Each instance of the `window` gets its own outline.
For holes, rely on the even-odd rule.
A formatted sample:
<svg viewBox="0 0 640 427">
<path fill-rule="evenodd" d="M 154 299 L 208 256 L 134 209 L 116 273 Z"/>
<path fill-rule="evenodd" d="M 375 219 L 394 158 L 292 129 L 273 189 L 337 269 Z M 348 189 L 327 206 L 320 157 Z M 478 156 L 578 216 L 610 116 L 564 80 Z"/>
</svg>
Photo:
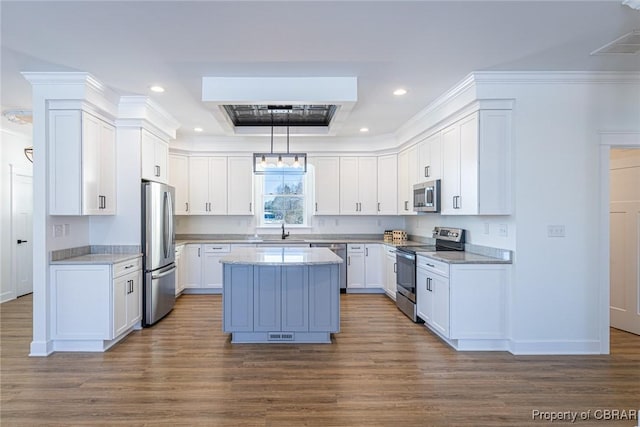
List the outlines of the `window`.
<svg viewBox="0 0 640 427">
<path fill-rule="evenodd" d="M 276 224 L 280 225 L 283 221 L 287 225 L 306 225 L 305 198 L 305 175 L 263 175 L 263 199 L 262 203 L 263 213 L 261 221 L 262 225 Z"/>
</svg>

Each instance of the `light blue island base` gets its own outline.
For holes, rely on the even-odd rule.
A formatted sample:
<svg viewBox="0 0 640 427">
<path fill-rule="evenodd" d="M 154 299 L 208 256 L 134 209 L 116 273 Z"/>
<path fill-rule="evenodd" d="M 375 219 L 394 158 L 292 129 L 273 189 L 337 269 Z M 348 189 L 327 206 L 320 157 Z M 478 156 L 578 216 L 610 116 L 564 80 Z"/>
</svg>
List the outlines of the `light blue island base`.
<svg viewBox="0 0 640 427">
<path fill-rule="evenodd" d="M 223 331 L 232 334 L 231 343 L 331 343 L 331 333 L 339 333 L 340 325 L 339 263 L 343 261 L 326 248 L 275 248 L 268 249 L 240 248 L 221 260 L 224 265 L 223 290 Z"/>
</svg>

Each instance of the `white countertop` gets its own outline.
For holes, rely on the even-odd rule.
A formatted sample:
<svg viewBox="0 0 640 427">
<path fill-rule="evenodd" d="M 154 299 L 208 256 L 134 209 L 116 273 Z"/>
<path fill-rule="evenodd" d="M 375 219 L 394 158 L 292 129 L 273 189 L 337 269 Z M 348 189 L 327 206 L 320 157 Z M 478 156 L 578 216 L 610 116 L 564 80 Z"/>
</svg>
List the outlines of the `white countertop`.
<svg viewBox="0 0 640 427">
<path fill-rule="evenodd" d="M 142 253 L 135 253 L 131 254 L 90 254 L 67 258 L 61 260 L 49 262 L 52 265 L 77 264 L 107 264 L 109 265 L 131 260 L 142 257 Z"/>
<path fill-rule="evenodd" d="M 263 248 L 241 247 L 239 248 L 233 248 L 232 252 L 220 259 L 220 263 L 227 264 L 270 265 L 281 265 L 285 266 L 304 265 L 339 264 L 343 262 L 342 259 L 327 248 Z"/>
</svg>

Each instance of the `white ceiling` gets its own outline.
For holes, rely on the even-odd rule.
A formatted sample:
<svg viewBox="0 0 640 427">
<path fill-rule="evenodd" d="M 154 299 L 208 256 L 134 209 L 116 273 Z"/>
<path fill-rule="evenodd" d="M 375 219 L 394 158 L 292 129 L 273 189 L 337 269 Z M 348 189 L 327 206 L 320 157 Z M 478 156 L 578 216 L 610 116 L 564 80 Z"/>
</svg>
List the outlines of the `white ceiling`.
<svg viewBox="0 0 640 427">
<path fill-rule="evenodd" d="M 360 136 L 359 128 L 368 126 L 370 135 L 390 134 L 472 70 L 569 71 L 640 71 L 640 54 L 589 56 L 592 51 L 634 29 L 640 29 L 640 12 L 622 4 L 621 0 L 591 1 L 468 1 L 226 1 L 100 1 L 0 1 L 1 24 L 1 109 L 30 107 L 30 85 L 20 76 L 21 71 L 87 71 L 122 95 L 150 95 L 182 124 L 177 137 L 187 140 L 195 136 L 193 128 L 200 125 L 211 138 L 225 134 L 201 98 L 202 76 L 285 77 L 318 77 L 357 76 L 359 97 L 347 121 L 338 132 L 339 137 Z M 150 93 L 149 86 L 157 83 L 167 88 L 164 94 Z M 408 90 L 407 96 L 395 97 L 391 92 L 401 86 Z"/>
</svg>

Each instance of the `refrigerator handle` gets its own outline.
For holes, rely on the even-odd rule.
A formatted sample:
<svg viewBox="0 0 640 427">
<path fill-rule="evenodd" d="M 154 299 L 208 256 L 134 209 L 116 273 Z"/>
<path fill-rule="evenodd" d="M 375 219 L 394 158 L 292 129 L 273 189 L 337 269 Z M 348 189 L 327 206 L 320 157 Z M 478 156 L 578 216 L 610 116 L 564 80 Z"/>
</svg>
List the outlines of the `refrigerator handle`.
<svg viewBox="0 0 640 427">
<path fill-rule="evenodd" d="M 168 253 L 172 253 L 174 249 L 174 223 L 173 212 L 174 210 L 172 196 L 170 192 L 167 192 L 168 204 L 168 213 L 169 235 L 169 248 Z"/>
<path fill-rule="evenodd" d="M 164 258 L 168 258 L 168 224 L 167 220 L 168 216 L 168 193 L 164 191 L 163 210 L 163 242 Z"/>
</svg>

